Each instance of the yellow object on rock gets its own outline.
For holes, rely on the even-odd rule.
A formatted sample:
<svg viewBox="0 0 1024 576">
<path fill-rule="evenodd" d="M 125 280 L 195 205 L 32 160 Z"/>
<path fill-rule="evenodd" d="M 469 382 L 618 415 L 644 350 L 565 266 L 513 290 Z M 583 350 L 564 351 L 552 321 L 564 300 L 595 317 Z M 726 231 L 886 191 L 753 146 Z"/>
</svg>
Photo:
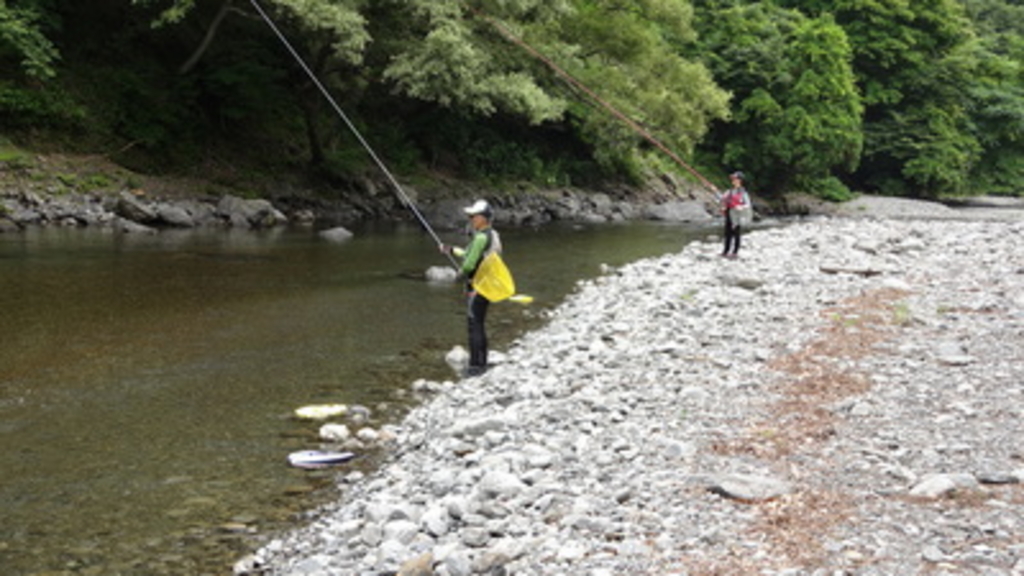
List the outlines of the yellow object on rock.
<svg viewBox="0 0 1024 576">
<path fill-rule="evenodd" d="M 485 298 L 492 302 L 498 302 L 510 298 L 515 292 L 515 283 L 507 266 L 497 252 L 492 252 L 485 257 L 478 268 L 473 278 L 472 285 L 474 289 Z"/>
</svg>

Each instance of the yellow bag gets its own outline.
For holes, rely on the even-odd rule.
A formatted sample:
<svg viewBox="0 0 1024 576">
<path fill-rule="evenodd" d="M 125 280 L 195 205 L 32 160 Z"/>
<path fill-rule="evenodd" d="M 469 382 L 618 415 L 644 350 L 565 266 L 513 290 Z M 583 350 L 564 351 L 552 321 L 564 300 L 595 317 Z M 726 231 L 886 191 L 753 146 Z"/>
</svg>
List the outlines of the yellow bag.
<svg viewBox="0 0 1024 576">
<path fill-rule="evenodd" d="M 491 302 L 497 302 L 510 298 L 515 292 L 515 284 L 509 269 L 497 252 L 491 252 L 484 259 L 479 266 L 473 278 L 472 283 L 473 289 Z"/>
</svg>

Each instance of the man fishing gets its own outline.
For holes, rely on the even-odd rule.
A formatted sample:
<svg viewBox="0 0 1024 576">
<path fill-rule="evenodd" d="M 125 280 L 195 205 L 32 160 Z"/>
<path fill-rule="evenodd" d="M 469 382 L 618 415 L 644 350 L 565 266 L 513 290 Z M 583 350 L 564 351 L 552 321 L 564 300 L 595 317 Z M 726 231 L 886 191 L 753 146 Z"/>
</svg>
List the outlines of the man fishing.
<svg viewBox="0 0 1024 576">
<path fill-rule="evenodd" d="M 471 239 L 466 248 L 462 249 L 441 244 L 441 251 L 463 259 L 458 274 L 466 280 L 468 333 L 470 355 L 467 376 L 478 376 L 487 370 L 488 346 L 485 324 L 486 315 L 490 302 L 473 287 L 473 280 L 483 260 L 492 252 L 500 254 L 502 249 L 499 234 L 493 229 L 491 224 L 493 213 L 489 203 L 484 200 L 477 200 L 474 204 L 462 210 L 470 218 Z"/>
</svg>

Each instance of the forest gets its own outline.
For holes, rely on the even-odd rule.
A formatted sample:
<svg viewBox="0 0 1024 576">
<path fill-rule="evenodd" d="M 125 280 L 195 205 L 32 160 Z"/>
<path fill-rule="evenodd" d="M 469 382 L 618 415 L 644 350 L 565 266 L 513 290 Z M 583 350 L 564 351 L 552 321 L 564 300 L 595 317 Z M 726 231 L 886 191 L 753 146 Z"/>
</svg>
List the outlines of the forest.
<svg viewBox="0 0 1024 576">
<path fill-rule="evenodd" d="M 864 193 L 938 199 L 975 194 L 1024 196 L 1024 4 L 1018 0 L 99 0 L 0 0 L 0 145 L 99 154 L 129 168 L 150 173 L 194 173 L 216 179 L 281 177 L 287 173 L 340 188 L 376 170 L 370 158 L 302 66 L 318 79 L 387 165 L 404 179 L 428 179 L 437 174 L 496 185 L 520 181 L 540 186 L 597 186 L 609 181 L 638 184 L 668 172 L 688 179 L 687 166 L 719 183 L 729 170 L 743 169 L 760 195 L 806 192 L 833 201 Z M 679 164 L 630 125 L 641 128 L 685 162 Z M 301 65 L 275 34 L 275 29 L 292 45 Z"/>
</svg>

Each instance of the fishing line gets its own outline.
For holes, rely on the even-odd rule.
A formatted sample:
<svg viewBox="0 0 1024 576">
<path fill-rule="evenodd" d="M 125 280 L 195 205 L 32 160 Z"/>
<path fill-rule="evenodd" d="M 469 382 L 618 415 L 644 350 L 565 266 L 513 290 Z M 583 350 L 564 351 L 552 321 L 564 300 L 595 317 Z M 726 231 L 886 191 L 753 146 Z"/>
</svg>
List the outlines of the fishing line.
<svg viewBox="0 0 1024 576">
<path fill-rule="evenodd" d="M 529 53 L 571 84 L 582 91 L 604 108 L 693 175 L 702 184 L 707 187 L 709 191 L 718 192 L 718 188 L 691 166 L 641 126 L 599 96 L 592 90 L 556 64 L 549 58 L 514 34 L 495 19 L 485 14 L 478 9 L 467 5 L 467 7 L 481 19 L 490 24 L 501 35 L 511 42 L 519 46 Z"/>
<path fill-rule="evenodd" d="M 345 124 L 383 173 L 395 189 L 401 200 L 411 211 L 425 229 L 439 246 L 444 244 L 390 171 L 335 100 L 269 16 L 260 5 L 257 0 L 251 0 L 252 5 L 309 77 Z M 445 253 L 454 267 L 459 268 L 452 255 Z"/>
</svg>

